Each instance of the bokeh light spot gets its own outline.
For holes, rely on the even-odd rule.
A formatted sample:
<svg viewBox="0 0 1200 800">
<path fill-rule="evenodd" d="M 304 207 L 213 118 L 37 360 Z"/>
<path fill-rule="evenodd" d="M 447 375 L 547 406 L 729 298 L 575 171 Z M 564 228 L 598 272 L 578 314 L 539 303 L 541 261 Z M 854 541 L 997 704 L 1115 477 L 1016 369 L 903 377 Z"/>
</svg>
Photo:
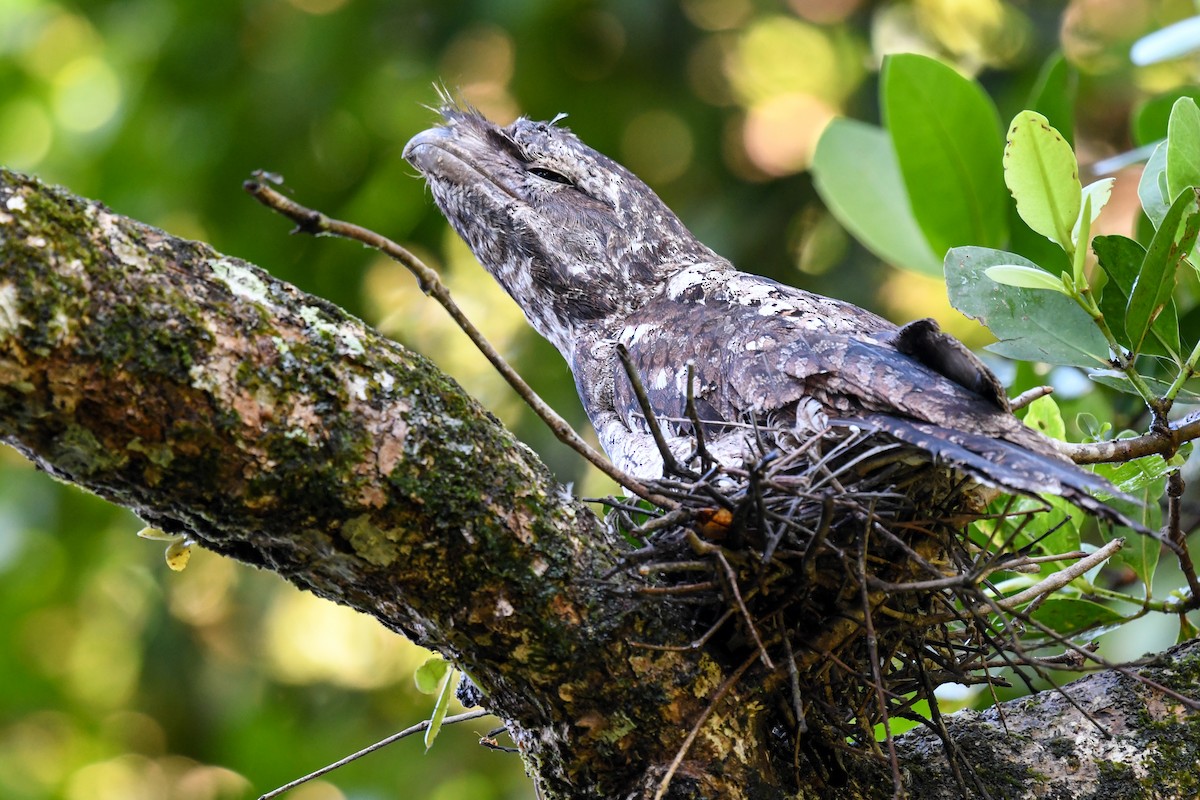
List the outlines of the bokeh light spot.
<svg viewBox="0 0 1200 800">
<path fill-rule="evenodd" d="M 60 126 L 69 131 L 84 133 L 96 130 L 110 121 L 118 111 L 122 95 L 120 82 L 113 68 L 100 57 L 86 56 L 75 60 L 64 66 L 55 77 L 53 106 L 55 118 Z"/>
<path fill-rule="evenodd" d="M 182 800 L 228 800 L 250 796 L 251 784 L 245 777 L 234 771 L 219 767 L 203 765 L 191 765 L 175 781 L 173 797 Z M 329 796 L 331 800 L 344 800 L 344 795 L 338 790 L 336 794 Z M 288 795 L 289 800 L 297 800 L 301 795 L 299 789 Z"/>
<path fill-rule="evenodd" d="M 731 30 L 741 26 L 753 11 L 753 6 L 749 0 L 683 0 L 682 9 L 686 17 L 699 28 L 711 31 Z"/>
<path fill-rule="evenodd" d="M 862 0 L 789 0 L 789 5 L 796 14 L 811 22 L 822 24 L 827 24 L 844 21 L 862 5 Z"/>
<path fill-rule="evenodd" d="M 694 150 L 693 138 L 689 127 L 678 115 L 663 109 L 655 109 L 640 114 L 628 123 L 623 133 L 621 145 L 622 159 L 628 168 L 652 185 L 666 183 L 682 175 L 691 163 Z"/>
<path fill-rule="evenodd" d="M 726 63 L 730 82 L 744 103 L 749 106 L 780 95 L 805 94 L 819 97 L 831 103 L 840 103 L 860 80 L 862 69 L 857 48 L 839 29 L 818 27 L 791 17 L 778 15 L 760 19 L 745 30 L 739 39 L 735 56 Z"/>
<path fill-rule="evenodd" d="M 53 81 L 60 70 L 73 61 L 99 52 L 102 44 L 90 22 L 83 16 L 63 11 L 47 16 L 36 34 L 29 37 L 20 59 L 23 66 L 33 74 L 44 80 Z M 37 26 L 36 17 L 25 17 L 25 25 L 32 27 Z"/>
<path fill-rule="evenodd" d="M 753 165 L 767 175 L 778 176 L 799 172 L 808 167 L 821 132 L 835 115 L 835 110 L 819 98 L 806 94 L 786 94 L 757 104 L 750 108 L 743 124 L 742 141 L 746 155 Z"/>
<path fill-rule="evenodd" d="M 506 90 L 515 68 L 515 44 L 506 29 L 493 25 L 477 25 L 460 32 L 447 46 L 440 59 L 439 74 L 467 102 L 495 121 L 506 124 L 518 115 L 517 106 Z"/>
<path fill-rule="evenodd" d="M 316 15 L 323 15 L 331 13 L 338 10 L 346 4 L 346 0 L 289 0 L 290 4 L 299 10 L 306 13 Z"/>
<path fill-rule="evenodd" d="M 32 791 L 48 791 L 62 782 L 71 764 L 85 745 L 84 737 L 72 718 L 66 714 L 57 712 L 35 712 L 0 730 L 0 788 L 5 796 L 24 796 Z"/>
<path fill-rule="evenodd" d="M 325 682 L 356 689 L 372 689 L 390 685 L 408 676 L 426 658 L 425 651 L 394 635 L 372 618 L 308 594 L 289 592 L 278 596 L 267 617 L 265 635 L 266 654 L 274 676 L 284 682 L 298 684 Z"/>
<path fill-rule="evenodd" d="M 67 800 L 156 800 L 167 796 L 167 784 L 160 769 L 150 760 L 138 755 L 126 755 L 85 765 L 72 774 L 66 785 L 64 795 Z"/>
</svg>

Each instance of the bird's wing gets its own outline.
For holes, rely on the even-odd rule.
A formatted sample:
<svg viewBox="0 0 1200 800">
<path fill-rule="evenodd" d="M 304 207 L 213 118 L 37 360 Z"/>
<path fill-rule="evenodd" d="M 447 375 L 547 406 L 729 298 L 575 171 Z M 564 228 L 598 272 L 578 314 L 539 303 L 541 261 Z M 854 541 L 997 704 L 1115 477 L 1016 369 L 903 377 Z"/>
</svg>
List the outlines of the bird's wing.
<svg viewBox="0 0 1200 800">
<path fill-rule="evenodd" d="M 805 404 L 817 404 L 828 425 L 854 425 L 876 430 L 927 453 L 930 459 L 962 471 L 991 486 L 1021 494 L 1054 493 L 1099 516 L 1129 525 L 1130 521 L 1091 495 L 1096 492 L 1118 495 L 1109 482 L 1073 464 L 1060 453 L 1054 443 L 1012 416 L 999 382 L 975 356 L 927 320 L 904 327 L 849 333 L 850 325 L 831 324 L 773 308 L 772 313 L 761 313 L 762 305 L 729 303 L 711 293 L 693 302 L 663 300 L 648 305 L 629 321 L 621 336 L 651 405 L 668 432 L 683 437 L 691 430 L 685 419 L 689 362 L 696 412 L 719 436 L 722 425 L 754 421 L 760 424 L 802 426 L 813 416 Z M 632 434 L 645 434 L 645 423 L 625 369 L 614 363 L 613 406 Z"/>
</svg>

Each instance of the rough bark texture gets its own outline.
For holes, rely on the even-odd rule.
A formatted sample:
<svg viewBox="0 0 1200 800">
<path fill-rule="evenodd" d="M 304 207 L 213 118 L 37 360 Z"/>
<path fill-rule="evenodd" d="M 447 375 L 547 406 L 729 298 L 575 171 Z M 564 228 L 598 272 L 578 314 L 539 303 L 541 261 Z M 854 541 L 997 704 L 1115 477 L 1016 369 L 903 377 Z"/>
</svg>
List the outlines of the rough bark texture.
<svg viewBox="0 0 1200 800">
<path fill-rule="evenodd" d="M 134 510 L 155 527 L 191 535 L 208 548 L 278 573 L 317 594 L 371 614 L 390 628 L 449 656 L 472 676 L 490 708 L 506 720 L 546 798 L 594 798 L 650 795 L 713 691 L 738 667 L 706 652 L 674 653 L 641 649 L 632 642 L 660 640 L 687 625 L 686 609 L 635 596 L 619 574 L 604 579 L 621 552 L 588 508 L 570 498 L 527 449 L 434 367 L 330 305 L 281 283 L 251 265 L 165 234 L 13 173 L 0 171 L 0 436 L 48 472 Z M 1052 694 L 1008 704 L 1005 736 L 990 713 L 958 716 L 947 724 L 992 797 L 1195 797 L 1200 719 L 1123 675 L 1085 678 L 1073 691 L 1116 738 L 1104 738 Z M 891 797 L 893 782 L 880 759 L 843 757 L 839 768 L 814 771 L 807 756 L 794 771 L 791 749 L 780 754 L 762 720 L 780 691 L 754 665 L 715 710 L 672 785 L 671 798 Z M 929 797 L 961 797 L 938 742 L 920 733 L 901 742 L 909 792 Z M 1172 652 L 1155 679 L 1193 693 L 1200 673 L 1200 647 Z"/>
</svg>

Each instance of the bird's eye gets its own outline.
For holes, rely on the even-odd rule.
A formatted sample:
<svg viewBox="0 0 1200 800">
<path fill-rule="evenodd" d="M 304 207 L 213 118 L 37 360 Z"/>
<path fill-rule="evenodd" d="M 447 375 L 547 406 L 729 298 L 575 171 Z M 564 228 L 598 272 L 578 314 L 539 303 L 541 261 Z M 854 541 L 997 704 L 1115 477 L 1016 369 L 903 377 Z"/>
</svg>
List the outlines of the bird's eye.
<svg viewBox="0 0 1200 800">
<path fill-rule="evenodd" d="M 539 167 L 532 167 L 527 171 L 531 174 L 542 179 L 570 186 L 574 186 L 574 182 L 566 176 L 555 171 Z"/>
</svg>

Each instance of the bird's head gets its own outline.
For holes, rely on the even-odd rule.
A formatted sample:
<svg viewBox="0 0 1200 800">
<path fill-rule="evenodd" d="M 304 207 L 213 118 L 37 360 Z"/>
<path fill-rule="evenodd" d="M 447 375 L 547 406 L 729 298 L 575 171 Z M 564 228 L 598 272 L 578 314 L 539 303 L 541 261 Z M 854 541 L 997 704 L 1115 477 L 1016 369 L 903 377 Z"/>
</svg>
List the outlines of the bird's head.
<svg viewBox="0 0 1200 800">
<path fill-rule="evenodd" d="M 567 354 L 581 329 L 618 319 L 656 295 L 674 272 L 696 263 L 722 260 L 694 237 L 646 184 L 620 165 L 582 143 L 573 133 L 557 124 L 520 119 L 505 127 L 495 125 L 476 112 L 449 105 L 442 108 L 443 124 L 416 135 L 405 147 L 404 157 L 426 177 L 436 203 L 479 260 L 519 304 L 536 329 Z"/>
</svg>

